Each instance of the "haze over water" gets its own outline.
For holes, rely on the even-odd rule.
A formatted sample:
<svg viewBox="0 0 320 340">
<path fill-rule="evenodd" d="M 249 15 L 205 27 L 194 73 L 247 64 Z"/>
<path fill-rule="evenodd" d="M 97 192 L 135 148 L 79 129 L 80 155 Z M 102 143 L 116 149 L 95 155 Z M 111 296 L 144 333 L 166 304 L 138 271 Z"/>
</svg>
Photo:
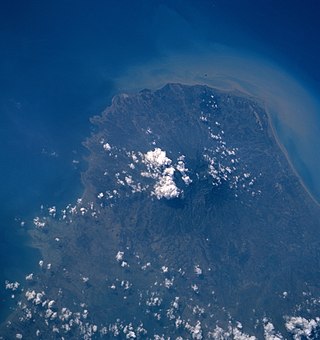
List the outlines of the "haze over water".
<svg viewBox="0 0 320 340">
<path fill-rule="evenodd" d="M 308 189 L 316 199 L 320 200 L 320 181 L 318 175 L 320 171 L 320 118 L 320 103 L 314 91 L 278 65 L 258 55 L 245 51 L 232 49 L 225 46 L 202 47 L 190 54 L 168 56 L 152 64 L 134 68 L 129 74 L 119 79 L 119 89 L 129 91 L 137 91 L 147 87 L 156 89 L 169 82 L 180 82 L 188 84 L 204 84 L 226 90 L 237 90 L 248 95 L 259 102 L 268 112 L 280 142 L 284 146 L 295 169 Z"/>
<path fill-rule="evenodd" d="M 39 210 L 42 203 L 45 207 L 55 205 L 59 208 L 81 195 L 80 170 L 85 168 L 81 143 L 90 132 L 89 117 L 102 111 L 116 92 L 139 90 L 148 87 L 156 88 L 167 82 L 202 83 L 227 89 L 238 88 L 257 98 L 268 108 L 278 135 L 288 152 L 293 163 L 310 191 L 320 199 L 320 153 L 320 111 L 317 99 L 320 89 L 320 78 L 318 33 L 320 28 L 318 17 L 319 5 L 317 1 L 295 1 L 290 3 L 275 1 L 264 2 L 248 1 L 97 1 L 93 4 L 85 1 L 57 1 L 50 3 L 34 1 L 9 1 L 3 1 L 0 13 L 0 106 L 1 176 L 2 180 L 0 237 L 1 241 L 1 262 L 0 281 L 2 294 L 4 280 L 22 280 L 26 271 L 36 268 L 38 256 L 26 246 L 28 239 L 20 225 L 21 220 L 31 219 Z M 4 314 L 10 297 L 7 293 L 0 303 L 0 313 Z"/>
</svg>

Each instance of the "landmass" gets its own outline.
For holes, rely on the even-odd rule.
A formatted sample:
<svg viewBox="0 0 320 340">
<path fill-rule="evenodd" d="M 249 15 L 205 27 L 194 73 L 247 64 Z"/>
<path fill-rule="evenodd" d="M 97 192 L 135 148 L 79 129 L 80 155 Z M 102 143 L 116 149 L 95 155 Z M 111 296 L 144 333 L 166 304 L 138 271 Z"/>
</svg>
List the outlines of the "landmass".
<svg viewBox="0 0 320 340">
<path fill-rule="evenodd" d="M 83 174 L 84 194 L 78 201 L 62 209 L 49 207 L 35 218 L 30 233 L 34 247 L 38 247 L 42 254 L 37 272 L 29 274 L 24 284 L 7 281 L 8 290 L 18 292 L 18 306 L 0 330 L 3 339 L 22 338 L 59 339 L 114 337 L 132 339 L 253 339 L 314 338 L 319 330 L 320 256 L 320 208 L 310 196 L 279 146 L 267 113 L 259 103 L 243 93 L 223 91 L 201 85 L 169 84 L 156 91 L 144 90 L 136 94 L 122 94 L 115 96 L 110 107 L 100 115 L 92 118 L 93 132 L 85 142 L 88 168 Z"/>
</svg>

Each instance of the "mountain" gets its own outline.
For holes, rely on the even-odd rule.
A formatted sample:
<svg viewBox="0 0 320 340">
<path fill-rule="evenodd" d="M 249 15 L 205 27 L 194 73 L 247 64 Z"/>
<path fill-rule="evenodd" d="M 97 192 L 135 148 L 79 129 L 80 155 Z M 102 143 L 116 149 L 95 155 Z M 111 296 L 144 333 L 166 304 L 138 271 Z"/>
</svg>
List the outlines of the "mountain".
<svg viewBox="0 0 320 340">
<path fill-rule="evenodd" d="M 270 339 L 292 336 L 315 336 L 320 324 L 317 313 L 319 309 L 319 242 L 320 210 L 297 176 L 276 137 L 267 113 L 259 102 L 239 92 L 227 92 L 201 85 L 168 84 L 157 91 L 144 90 L 136 94 L 122 94 L 115 96 L 110 107 L 100 115 L 92 118 L 93 133 L 84 143 L 88 150 L 87 160 L 88 166 L 82 177 L 85 190 L 81 199 L 59 211 L 53 206 L 34 219 L 34 227 L 30 232 L 34 246 L 40 249 L 43 257 L 39 263 L 40 269 L 22 284 L 21 302 L 3 327 L 5 336 L 20 335 L 29 338 L 37 334 L 45 340 L 62 336 L 67 339 L 105 337 L 161 339 L 171 336 L 197 339 L 218 338 L 250 339 L 263 337 Z"/>
</svg>

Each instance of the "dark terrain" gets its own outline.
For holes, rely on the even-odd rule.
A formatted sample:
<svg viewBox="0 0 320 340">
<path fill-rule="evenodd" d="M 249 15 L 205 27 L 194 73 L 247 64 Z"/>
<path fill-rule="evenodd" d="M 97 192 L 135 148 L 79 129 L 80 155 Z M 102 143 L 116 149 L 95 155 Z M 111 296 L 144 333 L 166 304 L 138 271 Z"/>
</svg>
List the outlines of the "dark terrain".
<svg viewBox="0 0 320 340">
<path fill-rule="evenodd" d="M 34 246 L 39 247 L 43 255 L 44 264 L 32 279 L 23 284 L 25 290 L 20 295 L 22 303 L 10 317 L 11 326 L 3 325 L 0 333 L 7 340 L 19 333 L 29 340 L 40 330 L 39 338 L 46 339 L 57 338 L 74 339 L 116 335 L 120 338 L 154 338 L 154 334 L 197 339 L 218 338 L 217 325 L 225 330 L 224 338 L 235 338 L 238 333 L 263 337 L 264 325 L 268 319 L 283 336 L 289 337 L 285 327 L 287 317 L 298 316 L 311 320 L 318 316 L 320 289 L 319 207 L 305 190 L 277 143 L 264 109 L 252 99 L 238 93 L 223 92 L 204 86 L 186 86 L 178 84 L 169 84 L 156 92 L 145 90 L 135 95 L 119 95 L 114 98 L 112 104 L 102 115 L 93 118 L 94 129 L 91 137 L 86 140 L 88 168 L 83 174 L 84 192 L 82 200 L 59 213 L 39 216 L 45 224 L 30 230 Z M 32 297 L 27 302 L 24 294 L 28 291 L 45 292 L 38 304 Z M 67 318 L 61 308 L 67 308 L 74 313 Z M 315 337 L 318 328 L 314 327 L 309 335 Z M 157 154 L 160 158 L 155 161 L 149 159 Z M 48 302 L 56 300 L 49 309 Z"/>
</svg>

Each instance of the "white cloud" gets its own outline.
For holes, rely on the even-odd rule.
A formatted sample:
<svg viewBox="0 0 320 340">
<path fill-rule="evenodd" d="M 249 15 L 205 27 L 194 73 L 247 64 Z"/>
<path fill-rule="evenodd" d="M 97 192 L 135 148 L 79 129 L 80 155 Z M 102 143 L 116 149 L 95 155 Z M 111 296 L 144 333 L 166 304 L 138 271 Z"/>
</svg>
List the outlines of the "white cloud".
<svg viewBox="0 0 320 340">
<path fill-rule="evenodd" d="M 192 339 L 200 340 L 203 339 L 202 333 L 201 322 L 199 321 L 198 320 L 195 326 L 192 326 L 188 323 L 186 323 L 185 327 L 190 333 L 192 337 Z"/>
<path fill-rule="evenodd" d="M 104 143 L 103 145 L 103 149 L 106 151 L 110 151 L 111 149 L 111 147 L 109 143 Z"/>
<path fill-rule="evenodd" d="M 243 332 L 241 323 L 238 323 L 237 327 L 233 327 L 230 325 L 227 330 L 225 330 L 218 326 L 216 326 L 214 330 L 208 333 L 208 337 L 213 339 L 220 340 L 228 339 L 241 340 L 254 340 L 258 339 L 254 336 L 251 336 Z"/>
<path fill-rule="evenodd" d="M 145 155 L 144 153 L 144 158 L 145 162 L 156 169 L 163 166 L 169 165 L 173 162 L 167 157 L 166 156 L 166 152 L 160 149 L 161 148 L 156 148 L 152 151 L 148 151 Z"/>
<path fill-rule="evenodd" d="M 164 273 L 168 272 L 168 267 L 164 266 L 162 266 L 161 269 L 162 272 Z"/>
<path fill-rule="evenodd" d="M 318 316 L 317 318 L 308 320 L 308 319 L 301 317 L 288 317 L 286 320 L 285 326 L 288 331 L 292 334 L 294 339 L 299 340 L 303 338 L 301 337 L 307 337 L 305 338 L 310 339 L 310 335 L 311 337 L 313 331 L 318 327 L 320 327 L 320 319 Z"/>
<path fill-rule="evenodd" d="M 20 284 L 20 283 L 16 281 L 17 282 L 13 282 L 5 281 L 5 289 L 15 291 L 19 288 Z"/>
<path fill-rule="evenodd" d="M 56 208 L 57 207 L 53 206 L 48 208 L 48 212 L 50 216 L 55 217 L 56 213 Z"/>
<path fill-rule="evenodd" d="M 148 177 L 152 178 L 156 180 L 152 194 L 156 196 L 159 199 L 163 198 L 170 199 L 178 197 L 182 191 L 176 186 L 174 179 L 175 167 L 171 166 L 172 160 L 166 156 L 166 152 L 159 148 L 155 148 L 154 150 L 148 152 L 142 156 L 142 161 L 147 167 L 148 172 L 144 171 L 140 174 L 144 177 Z"/>
<path fill-rule="evenodd" d="M 154 186 L 154 195 L 159 199 L 163 198 L 170 199 L 177 197 L 178 197 L 181 191 L 179 190 L 174 181 L 171 174 L 167 174 L 163 176 L 160 176 L 158 181 L 157 182 Z"/>
<path fill-rule="evenodd" d="M 32 273 L 28 275 L 24 278 L 28 281 L 34 280 L 33 279 L 33 275 L 35 274 Z"/>
<path fill-rule="evenodd" d="M 194 266 L 194 270 L 195 274 L 200 275 L 202 274 L 202 270 L 199 265 L 195 265 L 197 266 Z"/>
<path fill-rule="evenodd" d="M 165 278 L 164 285 L 165 287 L 169 289 L 173 284 L 174 278 L 171 279 L 171 280 L 167 278 Z"/>
<path fill-rule="evenodd" d="M 103 192 L 100 192 L 97 196 L 98 199 L 102 199 L 104 196 Z"/>
<path fill-rule="evenodd" d="M 32 300 L 36 297 L 36 293 L 33 289 L 32 291 L 28 290 L 27 291 L 25 294 L 26 297 L 28 301 Z"/>
<path fill-rule="evenodd" d="M 279 340 L 283 339 L 282 335 L 280 333 L 276 333 L 275 330 L 274 325 L 269 321 L 265 318 L 263 319 L 264 325 L 263 324 L 264 330 L 264 336 L 265 340 Z"/>
<path fill-rule="evenodd" d="M 48 308 L 52 308 L 55 303 L 55 301 L 54 300 L 50 300 L 48 303 Z"/>
<path fill-rule="evenodd" d="M 191 287 L 194 292 L 198 293 L 199 292 L 199 288 L 196 284 L 192 284 Z"/>
<path fill-rule="evenodd" d="M 115 255 L 117 256 L 115 257 L 118 262 L 122 261 L 124 257 L 124 252 L 118 251 L 119 252 Z"/>
<path fill-rule="evenodd" d="M 40 217 L 35 217 L 33 220 L 34 225 L 38 228 L 40 229 L 44 227 L 45 227 L 46 224 L 45 219 L 41 219 Z"/>
</svg>

